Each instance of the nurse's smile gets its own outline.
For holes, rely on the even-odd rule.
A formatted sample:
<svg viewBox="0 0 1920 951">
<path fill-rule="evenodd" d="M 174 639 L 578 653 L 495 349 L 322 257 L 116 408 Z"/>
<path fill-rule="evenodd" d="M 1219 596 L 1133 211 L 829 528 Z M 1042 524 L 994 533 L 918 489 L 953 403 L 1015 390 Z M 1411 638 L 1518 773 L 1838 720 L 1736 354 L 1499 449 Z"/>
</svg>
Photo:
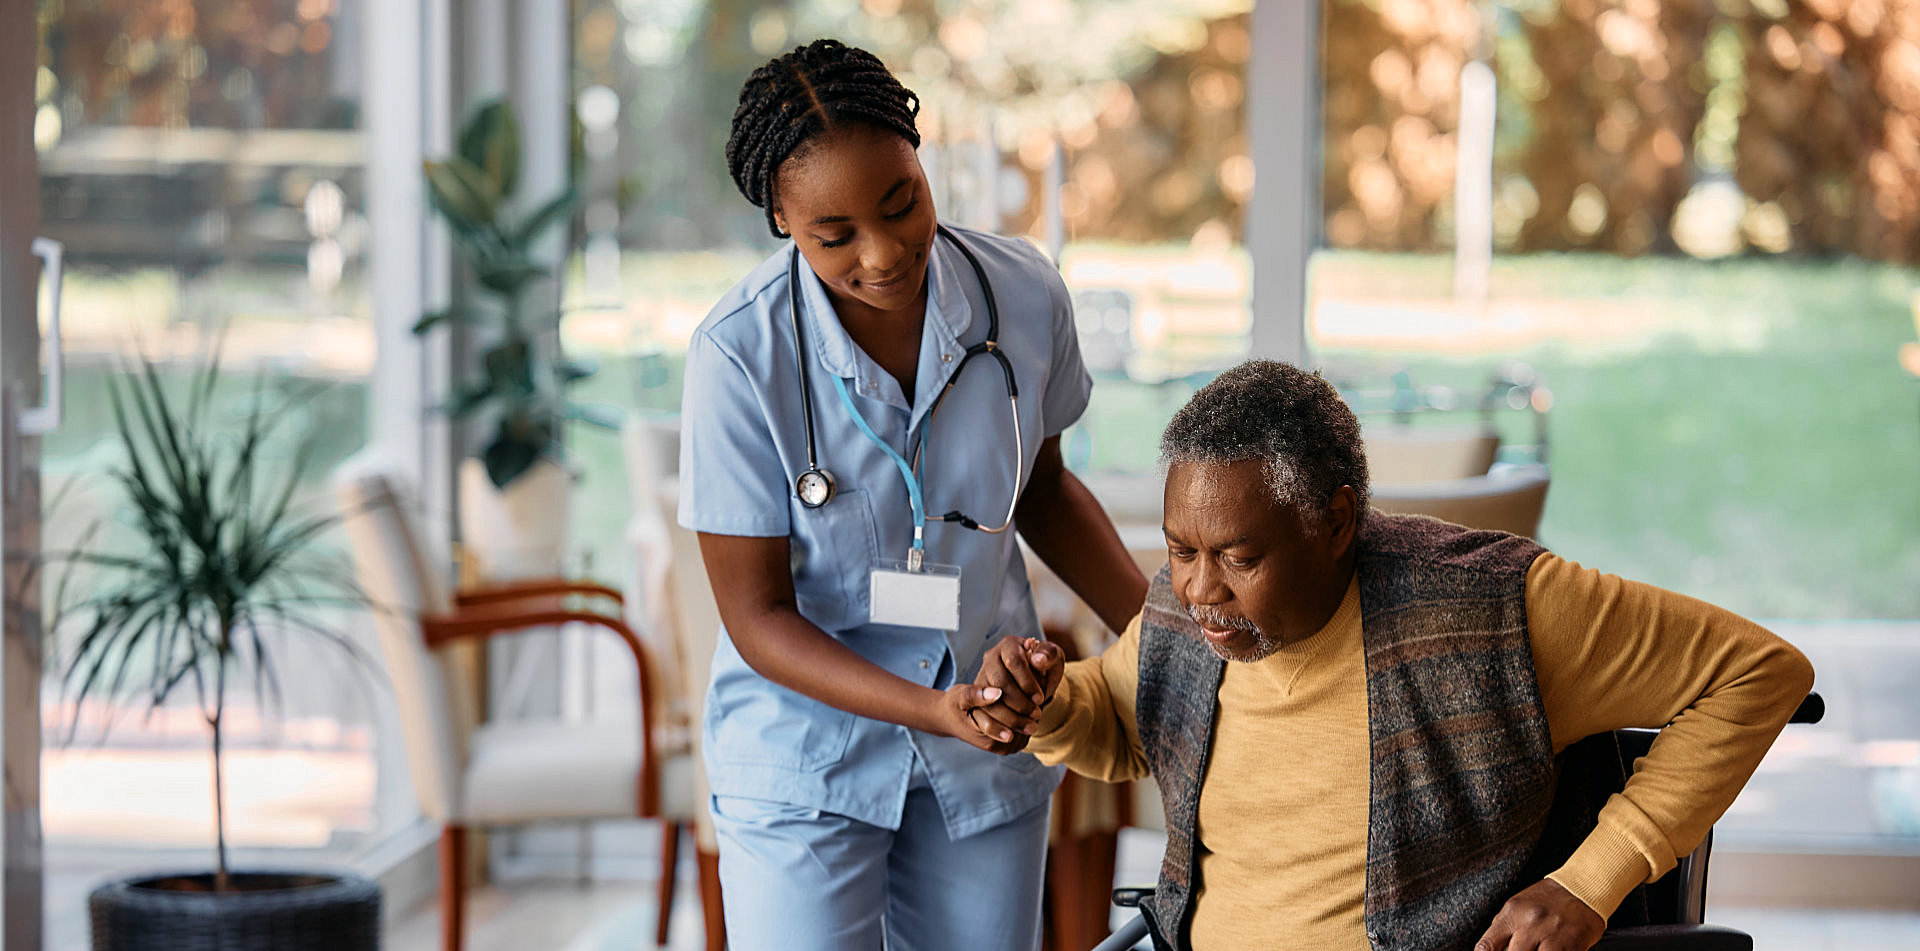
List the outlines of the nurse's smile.
<svg viewBox="0 0 1920 951">
<path fill-rule="evenodd" d="M 899 136 L 862 124 L 849 124 L 812 140 L 783 164 L 776 182 L 776 222 L 793 236 L 803 258 L 819 278 L 841 319 L 860 324 L 880 319 L 916 321 L 923 311 L 927 269 L 937 221 L 929 189 L 913 147 Z"/>
</svg>

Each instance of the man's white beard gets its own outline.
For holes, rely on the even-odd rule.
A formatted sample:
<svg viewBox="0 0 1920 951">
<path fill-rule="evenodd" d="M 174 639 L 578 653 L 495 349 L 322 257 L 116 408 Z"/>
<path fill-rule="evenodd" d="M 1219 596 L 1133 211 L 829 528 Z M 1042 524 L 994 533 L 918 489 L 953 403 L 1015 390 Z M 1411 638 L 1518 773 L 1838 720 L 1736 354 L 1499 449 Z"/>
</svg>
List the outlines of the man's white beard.
<svg viewBox="0 0 1920 951">
<path fill-rule="evenodd" d="M 1211 640 L 1207 641 L 1208 646 L 1218 656 L 1227 661 L 1249 663 L 1261 661 L 1275 652 L 1283 645 L 1278 638 L 1271 636 L 1252 621 L 1244 618 L 1229 618 L 1204 605 L 1187 605 L 1187 611 L 1193 620 L 1204 627 L 1216 630 L 1229 629 L 1251 632 L 1255 639 L 1254 645 L 1246 652 L 1235 652 L 1224 650 Z"/>
</svg>

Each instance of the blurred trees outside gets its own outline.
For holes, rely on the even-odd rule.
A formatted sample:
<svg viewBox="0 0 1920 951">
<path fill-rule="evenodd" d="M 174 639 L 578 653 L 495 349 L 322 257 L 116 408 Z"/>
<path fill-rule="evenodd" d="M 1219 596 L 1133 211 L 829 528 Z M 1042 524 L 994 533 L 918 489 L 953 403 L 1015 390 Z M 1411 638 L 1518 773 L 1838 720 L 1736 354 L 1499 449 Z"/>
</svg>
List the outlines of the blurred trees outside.
<svg viewBox="0 0 1920 951">
<path fill-rule="evenodd" d="M 352 128 L 358 87 L 357 60 L 341 60 L 342 50 L 358 50 L 357 19 L 343 16 L 337 0 L 39 0 L 38 22 L 42 40 L 42 69 L 37 98 L 44 110 L 35 130 L 44 150 L 57 140 L 59 126 L 120 125 L 172 128 Z"/>
<path fill-rule="evenodd" d="M 1920 1 L 1906 0 L 1751 0 L 1754 12 L 1735 21 L 1745 64 L 1745 104 L 1736 139 L 1735 175 L 1742 190 L 1754 201 L 1776 203 L 1790 228 L 1793 248 L 1823 252 L 1849 251 L 1886 261 L 1920 262 Z"/>
<path fill-rule="evenodd" d="M 1680 250 L 1706 257 L 1741 251 L 1840 253 L 1902 263 L 1920 262 L 1920 3 L 1905 0 L 1543 0 L 1329 0 L 1326 9 L 1326 220 L 1328 244 L 1382 250 L 1437 250 L 1451 245 L 1451 137 L 1458 127 L 1457 65 L 1477 50 L 1490 57 L 1500 89 L 1494 166 L 1496 246 L 1513 251 L 1592 249 L 1629 255 Z"/>
<path fill-rule="evenodd" d="M 1460 67 L 1477 58 L 1491 63 L 1498 80 L 1493 216 L 1497 248 L 1510 251 L 1585 249 L 1622 253 L 1850 252 L 1885 261 L 1920 262 L 1920 0 L 1323 0 L 1324 227 L 1328 245 L 1381 250 L 1440 250 L 1451 246 Z M 622 240 L 635 246 L 706 247 L 758 239 L 757 216 L 735 199 L 720 156 L 739 83 L 756 64 L 814 36 L 833 35 L 876 51 L 923 99 L 922 131 L 932 143 L 995 140 L 1023 187 L 1003 225 L 1036 231 L 1042 181 L 1057 144 L 1066 156 L 1062 209 L 1073 236 L 1133 241 L 1241 235 L 1254 173 L 1244 133 L 1252 0 L 574 0 L 576 88 L 603 85 L 621 97 L 620 165 L 642 188 Z M 339 0 L 39 0 L 45 57 L 36 134 L 48 148 L 65 125 L 110 124 L 236 128 L 351 128 L 358 21 Z"/>
</svg>

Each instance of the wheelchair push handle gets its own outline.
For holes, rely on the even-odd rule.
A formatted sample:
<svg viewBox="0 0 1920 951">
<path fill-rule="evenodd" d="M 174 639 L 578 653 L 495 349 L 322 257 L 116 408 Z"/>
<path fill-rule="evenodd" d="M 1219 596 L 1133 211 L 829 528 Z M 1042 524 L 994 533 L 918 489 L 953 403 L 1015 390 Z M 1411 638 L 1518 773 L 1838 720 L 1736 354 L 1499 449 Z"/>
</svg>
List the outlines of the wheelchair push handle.
<svg viewBox="0 0 1920 951">
<path fill-rule="evenodd" d="M 1788 723 L 1801 724 L 1812 724 L 1819 723 L 1823 719 L 1826 707 L 1823 698 L 1816 692 L 1810 692 L 1791 717 Z"/>
</svg>

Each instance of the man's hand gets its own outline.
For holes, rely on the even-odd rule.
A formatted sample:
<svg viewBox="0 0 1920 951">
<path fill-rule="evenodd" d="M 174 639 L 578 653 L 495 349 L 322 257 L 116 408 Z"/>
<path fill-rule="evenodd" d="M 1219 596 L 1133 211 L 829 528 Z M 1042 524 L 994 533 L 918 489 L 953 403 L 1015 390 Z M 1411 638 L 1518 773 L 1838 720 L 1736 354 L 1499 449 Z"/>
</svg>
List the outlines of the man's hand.
<svg viewBox="0 0 1920 951">
<path fill-rule="evenodd" d="M 991 736 L 999 736 L 1003 730 L 1012 735 L 1010 753 L 1024 748 L 1028 738 L 1037 727 L 1040 710 L 1056 691 L 1064 673 L 1064 652 L 1059 645 L 1044 640 L 1009 636 L 992 645 L 984 655 L 976 685 L 998 687 L 1002 692 L 999 701 L 972 711 L 972 719 L 981 731 Z"/>
<path fill-rule="evenodd" d="M 1001 755 L 1007 755 L 1024 749 L 1026 737 L 980 714 L 978 709 L 1003 699 L 1001 688 L 976 684 L 957 684 L 950 688 L 933 695 L 932 728 L 927 731 L 961 739 L 981 749 Z"/>
<path fill-rule="evenodd" d="M 1600 915 L 1552 879 L 1544 879 L 1511 898 L 1495 917 L 1489 929 L 1475 946 L 1475 951 L 1588 951 L 1604 934 L 1606 922 Z"/>
</svg>

